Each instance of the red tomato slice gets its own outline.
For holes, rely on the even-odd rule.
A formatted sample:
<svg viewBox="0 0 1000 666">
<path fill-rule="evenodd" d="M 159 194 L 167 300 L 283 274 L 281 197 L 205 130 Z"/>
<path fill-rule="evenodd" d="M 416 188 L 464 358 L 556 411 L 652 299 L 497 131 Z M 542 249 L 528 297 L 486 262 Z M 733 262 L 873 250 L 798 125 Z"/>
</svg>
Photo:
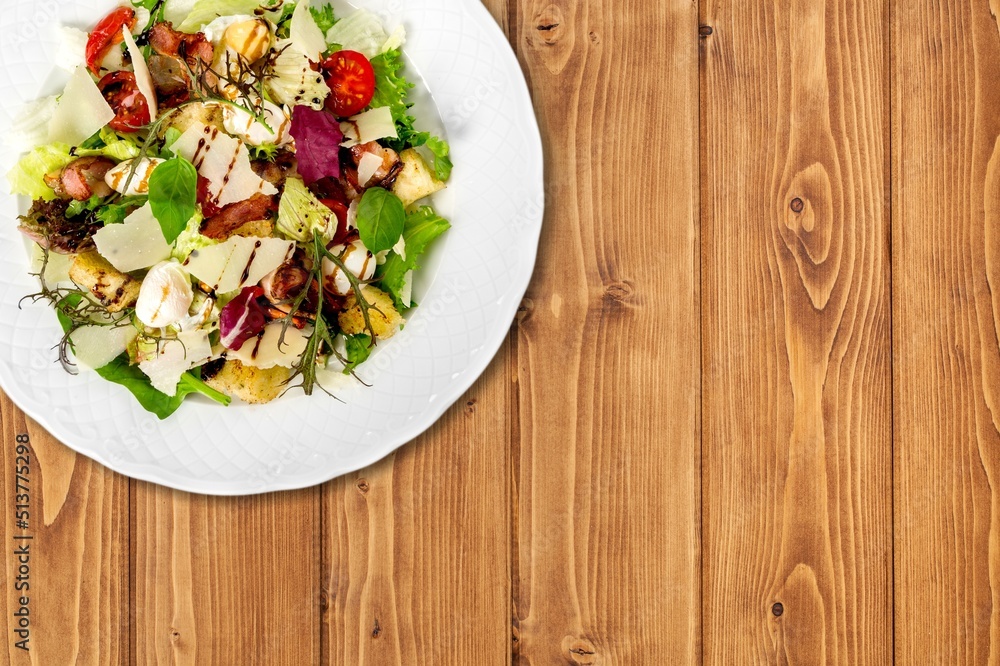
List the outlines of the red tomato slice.
<svg viewBox="0 0 1000 666">
<path fill-rule="evenodd" d="M 356 115 L 371 103 L 375 90 L 375 75 L 372 65 L 364 55 L 355 51 L 344 50 L 334 53 L 320 65 L 326 77 L 326 82 L 332 93 L 327 99 L 326 107 L 335 114 L 341 117 Z"/>
<path fill-rule="evenodd" d="M 347 222 L 348 206 L 339 201 L 331 199 L 322 199 L 321 203 L 327 207 L 336 214 L 338 222 L 337 230 L 332 240 L 336 244 L 342 243 L 349 233 Z"/>
<path fill-rule="evenodd" d="M 134 74 L 126 71 L 119 71 L 108 74 L 101 79 L 98 86 L 104 97 L 117 115 L 109 124 L 112 129 L 125 133 L 135 132 L 151 122 L 151 113 L 146 99 L 139 91 Z"/>
<path fill-rule="evenodd" d="M 99 74 L 100 64 L 111 48 L 123 41 L 122 28 L 127 25 L 131 31 L 136 21 L 134 9 L 126 7 L 119 7 L 113 11 L 100 21 L 90 35 L 85 49 L 86 62 L 89 69 L 95 76 Z"/>
</svg>

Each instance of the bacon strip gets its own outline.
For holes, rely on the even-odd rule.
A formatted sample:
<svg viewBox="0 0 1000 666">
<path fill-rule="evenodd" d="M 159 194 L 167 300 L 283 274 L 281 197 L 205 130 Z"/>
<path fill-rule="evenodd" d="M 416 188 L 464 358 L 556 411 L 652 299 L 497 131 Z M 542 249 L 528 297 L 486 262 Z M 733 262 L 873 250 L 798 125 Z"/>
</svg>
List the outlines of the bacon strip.
<svg viewBox="0 0 1000 666">
<path fill-rule="evenodd" d="M 259 193 L 247 200 L 233 203 L 221 209 L 218 214 L 205 220 L 202 225 L 201 230 L 202 235 L 217 240 L 225 240 L 238 228 L 249 222 L 267 219 L 276 209 L 275 198 Z"/>
</svg>

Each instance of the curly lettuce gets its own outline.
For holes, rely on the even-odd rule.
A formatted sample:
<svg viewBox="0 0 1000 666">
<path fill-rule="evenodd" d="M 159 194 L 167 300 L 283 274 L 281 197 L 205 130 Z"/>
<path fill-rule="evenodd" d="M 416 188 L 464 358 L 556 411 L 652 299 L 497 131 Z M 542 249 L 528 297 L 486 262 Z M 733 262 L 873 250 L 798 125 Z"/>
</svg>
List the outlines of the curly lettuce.
<svg viewBox="0 0 1000 666">
<path fill-rule="evenodd" d="M 424 254 L 432 242 L 451 227 L 450 223 L 429 207 L 425 206 L 407 216 L 404 224 L 403 237 L 405 244 L 404 256 L 392 251 L 384 262 L 376 271 L 375 279 L 381 281 L 382 288 L 390 293 L 397 308 L 405 309 L 411 306 L 408 298 L 404 298 L 407 276 L 409 272 L 418 268 L 417 259 Z"/>
</svg>

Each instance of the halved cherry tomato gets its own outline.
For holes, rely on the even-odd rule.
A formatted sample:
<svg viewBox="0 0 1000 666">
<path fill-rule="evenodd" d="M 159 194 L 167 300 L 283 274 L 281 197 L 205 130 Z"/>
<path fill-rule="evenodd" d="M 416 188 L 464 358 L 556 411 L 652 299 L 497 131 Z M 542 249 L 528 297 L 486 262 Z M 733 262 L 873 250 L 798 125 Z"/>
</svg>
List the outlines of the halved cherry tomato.
<svg viewBox="0 0 1000 666">
<path fill-rule="evenodd" d="M 108 125 L 118 132 L 129 133 L 135 132 L 152 121 L 148 102 L 139 90 L 133 72 L 119 71 L 108 74 L 101 79 L 98 86 L 107 102 L 115 112 L 116 116 Z"/>
<path fill-rule="evenodd" d="M 372 65 L 364 55 L 355 51 L 344 50 L 334 53 L 320 64 L 326 78 L 326 82 L 332 93 L 327 99 L 326 107 L 335 114 L 342 117 L 355 115 L 371 103 L 375 90 L 375 75 Z"/>
<path fill-rule="evenodd" d="M 348 207 L 342 202 L 332 199 L 323 199 L 319 201 L 336 214 L 338 223 L 336 232 L 332 240 L 335 243 L 339 244 L 346 238 L 349 232 L 347 221 Z"/>
<path fill-rule="evenodd" d="M 126 7 L 119 7 L 102 19 L 91 33 L 88 39 L 85 52 L 87 67 L 95 76 L 99 74 L 100 64 L 111 48 L 123 41 L 122 28 L 127 25 L 130 30 L 135 26 L 136 19 L 134 9 Z"/>
</svg>

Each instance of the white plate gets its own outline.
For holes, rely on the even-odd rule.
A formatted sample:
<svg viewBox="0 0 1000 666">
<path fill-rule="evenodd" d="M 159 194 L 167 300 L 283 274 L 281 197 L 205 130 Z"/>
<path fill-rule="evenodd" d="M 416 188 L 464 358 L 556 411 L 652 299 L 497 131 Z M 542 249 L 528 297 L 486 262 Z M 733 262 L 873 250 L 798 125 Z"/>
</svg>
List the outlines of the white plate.
<svg viewBox="0 0 1000 666">
<path fill-rule="evenodd" d="M 472 384 L 493 358 L 505 337 L 533 271 L 543 209 L 543 171 L 541 141 L 524 77 L 504 35 L 478 0 L 375 0 L 353 3 L 381 14 L 390 26 L 402 22 L 409 32 L 406 53 L 412 78 L 422 78 L 442 118 L 456 166 L 448 195 L 438 202 L 454 226 L 439 242 L 414 288 L 419 304 L 403 332 L 382 345 L 360 372 L 371 388 L 358 385 L 336 391 L 343 404 L 322 395 L 291 394 L 269 405 L 221 407 L 199 398 L 188 400 L 173 417 L 161 422 L 140 408 L 127 391 L 90 373 L 70 376 L 59 367 L 53 347 L 61 336 L 54 313 L 46 305 L 17 306 L 21 297 L 37 290 L 14 218 L 29 204 L 7 194 L 5 180 L 0 188 L 0 276 L 0 385 L 19 407 L 67 445 L 123 474 L 184 490 L 207 494 L 234 495 L 307 487 L 372 464 L 429 428 Z M 0 133 L 4 132 L 25 102 L 58 91 L 67 75 L 53 65 L 58 43 L 56 24 L 88 28 L 114 5 L 113 0 L 35 0 L 8 4 L 0 16 Z M 8 148 L 0 157 L 4 175 L 17 157 Z M 435 115 L 424 99 L 424 116 Z"/>
</svg>

